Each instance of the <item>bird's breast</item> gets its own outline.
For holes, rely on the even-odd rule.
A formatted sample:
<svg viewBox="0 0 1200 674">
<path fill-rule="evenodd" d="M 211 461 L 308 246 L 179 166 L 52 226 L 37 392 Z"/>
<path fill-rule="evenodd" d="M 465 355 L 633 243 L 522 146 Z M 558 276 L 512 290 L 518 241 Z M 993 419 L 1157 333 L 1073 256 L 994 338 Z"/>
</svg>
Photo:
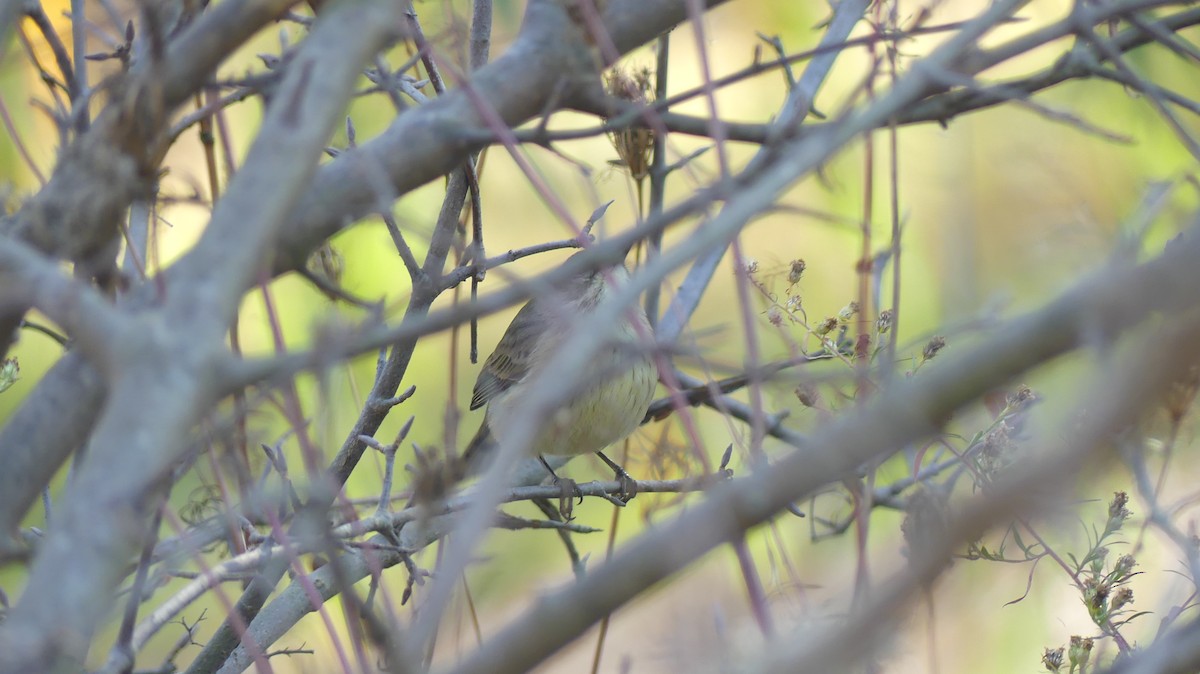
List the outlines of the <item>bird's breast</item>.
<svg viewBox="0 0 1200 674">
<path fill-rule="evenodd" d="M 647 355 L 630 355 L 630 348 L 626 347 L 603 350 L 583 374 L 584 390 L 574 396 L 544 420 L 528 453 L 546 455 L 578 455 L 597 452 L 631 434 L 641 423 L 652 399 L 657 381 L 657 372 L 653 362 Z M 489 409 L 489 421 L 493 421 L 493 415 L 508 415 L 510 405 L 493 401 Z M 491 423 L 493 429 L 499 430 L 508 426 L 502 423 Z M 511 408 L 519 402 L 513 398 Z"/>
</svg>

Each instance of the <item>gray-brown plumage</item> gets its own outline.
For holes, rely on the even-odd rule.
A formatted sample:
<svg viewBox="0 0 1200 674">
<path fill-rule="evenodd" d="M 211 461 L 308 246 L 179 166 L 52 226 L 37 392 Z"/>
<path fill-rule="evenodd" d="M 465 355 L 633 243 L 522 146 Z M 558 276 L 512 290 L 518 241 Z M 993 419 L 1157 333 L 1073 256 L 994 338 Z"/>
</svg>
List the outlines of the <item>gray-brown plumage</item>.
<svg viewBox="0 0 1200 674">
<path fill-rule="evenodd" d="M 474 410 L 486 405 L 485 420 L 463 455 L 472 470 L 478 470 L 495 444 L 511 432 L 509 424 L 515 410 L 526 393 L 525 384 L 538 380 L 541 370 L 568 337 L 575 322 L 587 317 L 610 289 L 612 283 L 621 283 L 629 277 L 623 266 L 614 269 L 582 273 L 548 293 L 537 296 L 522 307 L 483 366 L 476 382 L 470 406 Z M 585 364 L 580 379 L 583 388 L 543 421 L 526 453 L 532 456 L 557 455 L 579 455 L 598 452 L 629 435 L 641 422 L 652 399 L 657 380 L 656 368 L 645 346 L 652 332 L 641 307 L 634 307 L 611 329 L 611 342 Z"/>
</svg>

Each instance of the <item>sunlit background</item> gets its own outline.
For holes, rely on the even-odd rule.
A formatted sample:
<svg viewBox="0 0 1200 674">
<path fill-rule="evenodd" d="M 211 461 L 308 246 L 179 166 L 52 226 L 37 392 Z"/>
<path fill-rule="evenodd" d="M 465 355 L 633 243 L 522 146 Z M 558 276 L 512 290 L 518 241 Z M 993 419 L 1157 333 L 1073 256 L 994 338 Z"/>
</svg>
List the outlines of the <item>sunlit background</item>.
<svg viewBox="0 0 1200 674">
<path fill-rule="evenodd" d="M 898 372 L 912 371 L 928 338 L 941 333 L 951 350 L 975 338 L 996 320 L 1039 306 L 1084 273 L 1121 254 L 1157 252 L 1197 208 L 1196 190 L 1187 185 L 1170 190 L 1166 206 L 1146 223 L 1142 203 L 1158 182 L 1179 182 L 1194 170 L 1194 161 L 1146 99 L 1111 82 L 1073 81 L 1036 96 L 1033 107 L 1014 104 L 898 131 L 899 224 L 903 245 Z M 1038 672 L 1042 648 L 1095 632 L 1067 573 L 1045 558 L 1038 566 L 960 560 L 902 622 L 882 655 L 886 671 Z M 778 206 L 746 228 L 740 244 L 762 287 L 780 298 L 796 295 L 814 324 L 858 299 L 864 211 L 870 205 L 873 256 L 891 246 L 889 134 L 882 130 L 793 187 Z M 730 547 L 723 547 L 612 617 L 601 672 L 732 671 L 761 650 L 762 637 L 747 600 L 746 575 Z M 825 522 L 847 518 L 852 503 L 833 488 L 814 502 L 799 504 L 809 517 L 784 516 L 752 533 L 747 543 L 778 635 L 838 619 L 850 609 L 859 554 L 854 530 L 814 542 Z M 498 531 L 478 549 L 485 557 L 466 577 L 475 616 L 461 592 L 437 638 L 438 658 L 446 662 L 476 645 L 476 624 L 484 639 L 536 600 L 540 591 L 572 582 L 571 568 L 553 531 Z M 388 443 L 411 414 L 417 418 L 408 441 L 426 449 L 464 446 L 482 417 L 464 409 L 479 366 L 469 363 L 467 331 L 423 339 L 405 378 L 418 393 L 393 413 L 376 437 Z M 578 222 L 612 199 L 600 233 L 628 228 L 638 220 L 638 191 L 606 137 L 520 150 Z M 815 46 L 827 4 L 734 1 L 705 15 L 701 28 L 711 76 L 736 72 L 772 50 L 758 35 L 777 36 L 790 53 Z M 306 347 L 320 326 L 363 319 L 365 312 L 335 305 L 303 280 L 293 275 L 247 295 L 239 326 L 243 352 L 263 355 Z M 481 179 L 489 253 L 573 236 L 502 147 L 487 151 Z M 152 239 L 151 266 L 166 266 L 197 239 L 208 218 L 208 179 L 203 149 L 193 131 L 171 151 L 162 185 L 164 201 Z M 732 258 L 728 256 L 680 345 L 686 370 L 722 377 L 742 369 L 749 353 Z M 348 293 L 384 304 L 387 318 L 399 320 L 411 289 L 388 233 L 376 217 L 334 238 Z M 328 459 L 339 449 L 371 386 L 376 358 L 368 354 L 329 372 L 324 390 L 312 376 L 298 381 L 311 433 Z M 852 407 L 853 371 L 843 363 L 828 360 L 763 388 L 768 411 L 789 413 L 787 423 L 804 431 L 832 411 Z M 14 38 L 0 66 L 3 107 L 38 170 L 48 176 L 58 149 L 55 128 L 33 102 L 47 94 Z M 575 510 L 579 522 L 605 531 L 575 538 L 591 566 L 601 563 L 615 527 L 617 546 L 667 520 L 700 497 L 644 494 L 616 515 L 604 501 L 588 500 Z M 1149 643 L 1165 613 L 1187 597 L 1179 553 L 1150 532 L 1134 584 L 1138 610 L 1152 612 L 1126 627 L 1128 637 Z M 1062 555 L 1084 553 L 1092 527 L 1102 527 L 1113 490 L 1134 488 L 1127 473 L 1119 469 L 1079 481 L 1072 513 L 1034 525 Z M 686 440 L 675 419 L 646 426 L 629 441 L 627 467 L 637 477 L 681 477 L 679 464 L 660 455 L 684 456 Z M 717 92 L 717 113 L 726 121 L 767 122 L 787 94 L 783 75 L 775 70 Z M 1091 355 L 1066 358 L 1023 380 L 1043 398 L 1033 425 L 1050 428 L 1055 414 L 1069 409 Z M 314 649 L 316 654 L 274 658 L 275 671 L 322 672 L 338 666 L 330 633 L 315 613 L 273 647 Z M 14 350 L 24 378 L 0 397 L 0 420 L 6 419 L 62 352 L 56 343 L 28 330 Z M 829 118 L 862 99 L 869 57 L 861 48 L 844 54 L 815 104 Z M 867 536 L 871 580 L 879 583 L 904 563 L 900 512 L 876 510 Z M 440 207 L 443 185 L 437 181 L 399 199 L 394 214 L 420 259 Z M 421 20 L 449 63 L 460 63 L 467 1 L 417 3 Z M 770 325 L 767 299 L 753 290 L 752 335 L 764 361 L 787 357 L 795 347 L 815 345 L 798 324 Z M 1194 66 L 1160 48 L 1144 48 L 1127 59 L 1141 74 L 1192 99 L 1200 95 Z M 708 410 L 693 413 L 711 462 L 732 442 L 735 474 L 748 471 L 749 430 Z M 670 91 L 684 91 L 704 82 L 695 27 L 685 25 L 671 35 Z M 302 39 L 295 24 L 278 24 L 226 63 L 220 74 L 231 79 L 263 68 L 257 56 Z M 0 166 L 13 205 L 37 190 L 40 180 L 7 134 L 0 146 Z M 265 402 L 248 419 L 249 440 L 298 452 L 280 408 Z M 231 106 L 226 117 L 235 172 L 261 121 L 260 99 Z M 385 128 L 396 113 L 385 95 L 360 97 L 348 111 L 361 144 Z M 718 174 L 714 153 L 708 151 L 668 181 L 667 203 L 684 198 Z M 1192 490 L 1192 428 L 1185 425 L 1162 503 L 1174 503 Z M 991 45 L 1063 16 L 1070 4 L 1037 0 L 1021 12 L 1022 19 L 987 38 Z M 481 293 L 561 263 L 567 251 L 530 258 L 489 274 Z M 575 672 L 590 668 L 598 634 L 593 630 L 538 671 Z M 988 72 L 992 78 L 1016 77 L 1047 66 L 1071 43 L 1066 39 Z M 206 499 L 215 463 L 204 460 L 171 494 L 178 507 Z M 383 461 L 370 452 L 346 489 L 352 499 L 378 495 Z M 497 0 L 494 56 L 517 34 L 524 3 Z M 959 0 L 938 5 L 932 25 L 969 19 L 987 3 Z M 212 596 L 184 613 L 190 623 L 209 607 L 196 639 L 203 642 L 219 622 L 223 601 Z M 515 308 L 480 322 L 479 349 L 486 357 L 510 319 Z M 934 34 L 900 43 L 900 71 L 944 38 Z M 982 406 L 963 415 L 954 427 L 960 446 L 991 419 Z M 575 460 L 568 471 L 577 480 L 607 479 L 609 473 L 597 459 Z M 676 160 L 712 143 L 708 139 L 671 135 L 668 146 Z M 1139 501 L 1133 500 L 1134 515 L 1113 554 L 1131 552 L 1140 538 Z M 595 126 L 594 118 L 559 112 L 550 123 L 552 130 Z M 399 566 L 385 573 L 387 596 L 397 604 L 407 576 Z M 151 664 L 181 633 L 168 627 L 157 636 L 144 661 Z M 816 408 L 803 407 L 792 390 L 815 381 L 822 400 Z M 899 459 L 881 468 L 876 481 L 884 485 L 911 472 Z M 0 568 L 0 587 L 19 597 L 22 571 Z M 624 68 L 653 67 L 653 48 L 642 48 L 623 60 Z M 46 11 L 68 35 L 67 2 L 47 0 Z M 341 604 L 326 603 L 344 649 L 349 649 Z M 742 167 L 756 148 L 731 143 L 729 164 Z M 801 283 L 790 288 L 786 274 L 794 258 L 808 265 Z M 701 96 L 674 110 L 700 116 L 712 113 Z M 665 245 L 692 232 L 694 220 L 671 229 Z M 175 580 L 157 589 L 152 606 L 186 581 Z M 424 569 L 436 566 L 436 545 L 417 559 Z M 45 526 L 45 511 L 37 506 L 25 525 Z M 92 82 L 113 69 L 112 62 L 97 62 Z M 236 600 L 241 586 L 228 582 L 224 601 Z M 924 5 L 902 2 L 901 21 Z M 408 60 L 407 47 L 397 47 L 392 65 Z M 516 505 L 513 514 L 539 516 L 529 505 Z M 1189 504 L 1180 522 L 1186 530 L 1196 511 Z M 348 144 L 344 128 L 330 142 L 334 148 Z M 882 285 L 885 307 L 891 305 L 891 280 Z M 117 35 L 97 12 L 98 30 Z M 217 148 L 223 181 L 231 170 Z M 768 454 L 786 450 L 768 437 Z M 38 50 L 36 32 L 26 24 L 25 33 Z"/>
</svg>

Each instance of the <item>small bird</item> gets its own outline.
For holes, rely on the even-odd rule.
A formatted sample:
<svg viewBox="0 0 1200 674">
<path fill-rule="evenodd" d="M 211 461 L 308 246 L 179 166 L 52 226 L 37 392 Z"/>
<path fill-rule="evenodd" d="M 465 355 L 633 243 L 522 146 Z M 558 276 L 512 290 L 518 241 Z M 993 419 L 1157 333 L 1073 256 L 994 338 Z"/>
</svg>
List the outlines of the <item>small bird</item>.
<svg viewBox="0 0 1200 674">
<path fill-rule="evenodd" d="M 543 422 L 526 454 L 538 457 L 557 482 L 564 485 L 564 503 L 570 503 L 568 493 L 576 491 L 572 482 L 559 479 L 545 460 L 545 455 L 581 455 L 596 452 L 614 471 L 629 496 L 637 485 L 622 468 L 605 456 L 601 450 L 631 434 L 642 423 L 654 393 L 658 376 L 654 362 L 644 345 L 653 333 L 643 309 L 639 306 L 628 308 L 611 330 L 611 340 L 583 368 L 580 388 Z M 470 410 L 487 405 L 484 421 L 462 456 L 470 471 L 477 471 L 499 441 L 503 441 L 512 431 L 513 412 L 539 379 L 554 353 L 566 342 L 574 323 L 588 316 L 614 288 L 629 278 L 624 265 L 611 268 L 583 272 L 547 293 L 536 296 L 521 308 L 481 370 L 474 387 Z"/>
</svg>

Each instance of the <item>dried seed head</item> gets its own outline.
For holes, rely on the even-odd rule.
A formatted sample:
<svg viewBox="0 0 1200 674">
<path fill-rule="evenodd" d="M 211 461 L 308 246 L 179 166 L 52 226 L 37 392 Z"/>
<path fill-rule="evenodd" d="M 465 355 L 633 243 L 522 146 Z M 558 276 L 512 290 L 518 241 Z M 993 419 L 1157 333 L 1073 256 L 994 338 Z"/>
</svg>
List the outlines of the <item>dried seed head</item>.
<svg viewBox="0 0 1200 674">
<path fill-rule="evenodd" d="M 901 529 L 906 545 L 905 555 L 911 560 L 917 561 L 934 550 L 946 534 L 947 520 L 947 507 L 945 495 L 940 492 L 929 489 L 917 489 L 912 492 L 906 505 L 906 515 L 901 525 Z"/>
<path fill-rule="evenodd" d="M 443 458 L 436 448 L 423 450 L 414 443 L 413 447 L 416 466 L 409 464 L 404 467 L 412 475 L 411 482 L 413 489 L 413 502 L 419 504 L 432 504 L 444 497 L 462 475 L 465 468 L 459 459 Z"/>
<path fill-rule="evenodd" d="M 933 336 L 925 346 L 922 353 L 923 360 L 927 361 L 931 360 L 945 347 L 946 343 L 944 338 L 940 336 Z"/>
<path fill-rule="evenodd" d="M 795 259 L 790 264 L 788 276 L 788 281 L 790 285 L 794 285 L 799 282 L 806 268 L 806 262 L 802 259 Z"/>
<path fill-rule="evenodd" d="M 1190 408 L 1200 386 L 1200 367 L 1192 366 L 1187 369 L 1180 378 L 1175 381 L 1167 390 L 1164 399 L 1164 406 L 1173 423 L 1178 423 L 1186 414 Z"/>
<path fill-rule="evenodd" d="M 1084 602 L 1090 616 L 1095 623 L 1101 624 L 1107 620 L 1107 614 L 1108 598 L 1112 589 L 1110 585 L 1092 577 L 1084 580 L 1083 596 Z"/>
<path fill-rule="evenodd" d="M 632 126 L 612 133 L 610 139 L 620 158 L 620 164 L 626 167 L 632 177 L 636 180 L 644 179 L 649 173 L 654 142 L 654 132 L 647 126 Z M 628 72 L 615 67 L 605 78 L 605 88 L 610 95 L 644 107 L 650 101 L 652 88 L 652 75 L 649 69 L 643 68 Z"/>
<path fill-rule="evenodd" d="M 991 456 L 998 456 L 1013 445 L 1010 433 L 1010 429 L 1007 423 L 1001 422 L 989 431 L 984 437 L 982 444 L 981 452 L 986 455 Z"/>
<path fill-rule="evenodd" d="M 19 378 L 19 361 L 14 357 L 0 361 L 0 393 L 11 387 Z"/>
<path fill-rule="evenodd" d="M 1118 611 L 1127 606 L 1132 604 L 1134 599 L 1133 590 L 1128 587 L 1122 587 L 1114 593 L 1110 602 L 1110 614 Z"/>
<path fill-rule="evenodd" d="M 782 327 L 783 321 L 783 315 L 781 310 L 776 306 L 771 306 L 767 311 L 767 319 L 774 327 Z"/>
<path fill-rule="evenodd" d="M 819 336 L 823 336 L 828 334 L 837 327 L 838 323 L 837 318 L 829 317 L 815 327 L 814 332 Z"/>
<path fill-rule="evenodd" d="M 854 343 L 854 358 L 862 360 L 869 359 L 870 355 L 871 339 L 871 335 L 864 333 L 858 335 Z"/>
<path fill-rule="evenodd" d="M 878 317 L 876 324 L 877 332 L 882 335 L 888 333 L 892 328 L 894 320 L 894 312 L 892 309 L 888 309 L 881 312 Z"/>
<path fill-rule="evenodd" d="M 1008 396 L 1006 401 L 1007 405 L 1011 411 L 1015 411 L 1037 400 L 1037 396 L 1028 385 L 1021 385 L 1012 393 Z"/>
<path fill-rule="evenodd" d="M 1130 516 L 1131 512 L 1127 509 L 1128 499 L 1127 493 L 1123 491 L 1116 491 L 1110 504 L 1108 513 L 1111 526 L 1118 526 Z"/>
<path fill-rule="evenodd" d="M 994 478 L 1015 461 L 1015 453 L 1016 444 L 1011 437 L 1011 427 L 1005 422 L 1001 422 L 988 432 L 982 439 L 978 462 L 981 473 L 989 479 Z"/>
<path fill-rule="evenodd" d="M 1042 658 L 1042 662 L 1048 672 L 1059 672 L 1063 663 L 1064 652 L 1064 648 L 1060 647 L 1055 649 L 1046 648 Z"/>
<path fill-rule="evenodd" d="M 1090 656 L 1094 643 L 1093 638 L 1085 638 L 1077 635 L 1071 637 L 1068 652 L 1068 657 L 1072 670 L 1086 664 Z"/>
<path fill-rule="evenodd" d="M 810 408 L 815 406 L 819 399 L 819 394 L 815 386 L 811 384 L 801 384 L 794 389 L 794 393 L 801 404 Z"/>
<path fill-rule="evenodd" d="M 307 270 L 337 286 L 341 284 L 345 265 L 343 256 L 327 242 L 314 251 L 306 261 Z"/>
<path fill-rule="evenodd" d="M 838 312 L 838 319 L 843 323 L 847 322 L 859 312 L 859 303 L 852 301 Z"/>
<path fill-rule="evenodd" d="M 652 86 L 652 74 L 649 68 L 638 68 L 628 71 L 615 66 L 605 77 L 605 89 L 610 95 L 630 102 L 642 104 L 649 102 Z"/>
<path fill-rule="evenodd" d="M 1119 557 L 1113 569 L 1113 576 L 1118 581 L 1122 581 L 1128 578 L 1136 564 L 1136 559 L 1131 555 L 1127 554 Z"/>
</svg>

